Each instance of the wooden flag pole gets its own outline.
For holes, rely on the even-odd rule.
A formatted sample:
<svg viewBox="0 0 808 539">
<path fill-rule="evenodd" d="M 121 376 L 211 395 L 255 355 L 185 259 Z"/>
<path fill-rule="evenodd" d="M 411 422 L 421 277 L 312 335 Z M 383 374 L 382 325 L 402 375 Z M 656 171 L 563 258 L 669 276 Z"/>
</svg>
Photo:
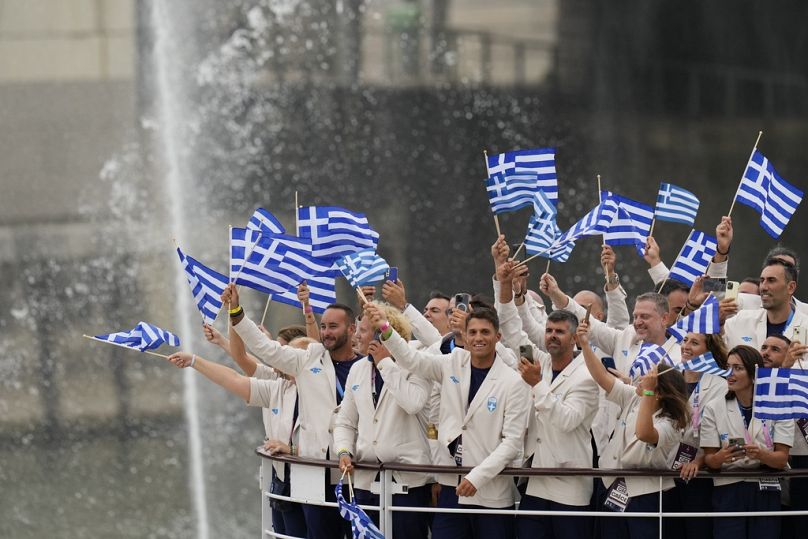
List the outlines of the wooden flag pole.
<svg viewBox="0 0 808 539">
<path fill-rule="evenodd" d="M 545 274 L 549 274 L 550 265 L 551 261 L 551 259 L 548 259 L 546 267 Z"/>
<path fill-rule="evenodd" d="M 654 218 L 653 216 L 651 225 L 650 227 L 648 237 L 652 237 L 653 235 L 654 228 L 655 224 L 655 216 Z"/>
<path fill-rule="evenodd" d="M 355 289 L 360 299 L 360 302 L 364 304 L 368 304 L 369 302 L 365 296 L 361 289 L 358 285 Z"/>
<path fill-rule="evenodd" d="M 84 334 L 83 337 L 91 340 L 103 343 L 108 344 L 114 345 L 129 350 L 148 354 L 167 359 L 170 356 L 162 354 L 146 350 L 142 351 L 132 348 L 125 346 L 121 344 L 103 340 L 95 337 Z"/>
<path fill-rule="evenodd" d="M 496 229 L 497 237 L 501 236 L 501 229 L 497 214 L 492 212 L 494 221 Z M 484 160 L 486 168 L 486 178 L 490 177 L 488 166 L 488 159 L 487 150 L 483 150 L 484 156 Z"/>
<path fill-rule="evenodd" d="M 742 173 L 741 182 L 743 179 L 749 162 L 753 157 L 762 136 L 763 131 L 761 130 L 759 133 L 749 159 L 745 165 L 744 164 L 744 169 Z M 733 200 L 727 216 L 730 217 L 734 207 L 737 197 L 738 192 L 740 188 L 740 183 L 733 198 Z"/>
<path fill-rule="evenodd" d="M 674 266 L 675 263 L 681 255 L 687 243 L 687 239 L 689 239 L 691 234 L 696 230 L 692 228 L 688 235 L 686 240 L 683 244 L 673 263 Z M 670 272 L 673 268 L 673 266 L 669 269 L 668 275 L 662 282 L 662 283 L 657 290 L 657 293 L 660 293 L 662 289 L 667 282 L 669 278 Z"/>
<path fill-rule="evenodd" d="M 513 255 L 512 258 L 515 259 L 521 251 L 522 249 L 525 245 L 527 238 L 527 236 L 529 236 L 533 229 L 533 225 L 531 224 L 528 229 L 528 231 L 525 238 L 521 243 L 518 248 Z"/>
<path fill-rule="evenodd" d="M 601 180 L 601 176 L 598 174 L 596 175 L 597 179 L 597 184 L 598 192 L 599 204 L 602 204 L 602 193 Z M 602 246 L 606 245 L 605 238 L 605 233 L 602 237 Z"/>
</svg>

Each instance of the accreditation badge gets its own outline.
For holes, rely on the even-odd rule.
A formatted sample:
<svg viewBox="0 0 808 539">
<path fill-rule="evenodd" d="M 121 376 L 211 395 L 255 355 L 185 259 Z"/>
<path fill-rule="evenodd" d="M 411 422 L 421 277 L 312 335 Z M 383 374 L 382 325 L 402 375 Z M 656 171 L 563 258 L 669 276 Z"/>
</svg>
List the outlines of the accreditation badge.
<svg viewBox="0 0 808 539">
<path fill-rule="evenodd" d="M 615 512 L 624 512 L 629 502 L 630 498 L 627 491 L 627 486 L 624 478 L 616 478 L 609 488 L 606 495 L 606 499 L 604 503 L 604 507 Z"/>
</svg>

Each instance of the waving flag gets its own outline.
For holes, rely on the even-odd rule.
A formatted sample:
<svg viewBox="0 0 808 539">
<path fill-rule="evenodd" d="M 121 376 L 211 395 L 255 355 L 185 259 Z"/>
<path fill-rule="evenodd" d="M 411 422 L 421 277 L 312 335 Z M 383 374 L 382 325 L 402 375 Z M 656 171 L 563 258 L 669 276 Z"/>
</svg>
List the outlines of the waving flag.
<svg viewBox="0 0 808 539">
<path fill-rule="evenodd" d="M 543 192 L 539 191 L 534 194 L 533 202 L 534 212 L 530 220 L 525 240 L 526 252 L 530 255 L 547 253 L 562 234 L 556 222 L 556 209 Z M 574 244 L 573 242 L 567 251 L 558 252 L 554 251 L 547 255 L 548 258 L 553 258 L 563 262 L 568 258 Z M 562 259 L 554 258 L 554 256 L 564 258 Z"/>
<path fill-rule="evenodd" d="M 609 191 L 602 191 L 601 195 L 603 200 L 610 198 L 618 203 L 618 210 L 604 237 L 604 242 L 609 245 L 634 245 L 639 255 L 643 257 L 654 214 L 653 209 L 649 206 Z"/>
<path fill-rule="evenodd" d="M 667 353 L 663 347 L 655 344 L 646 343 L 642 348 L 632 364 L 629 371 L 629 376 L 633 379 L 637 377 L 643 376 L 652 370 L 654 366 L 664 360 L 668 364 L 673 366 L 672 361 L 667 357 Z"/>
<path fill-rule="evenodd" d="M 262 208 L 257 208 L 248 223 L 246 228 L 250 230 L 256 230 L 268 234 L 285 234 L 285 229 L 278 219 L 266 209 Z"/>
<path fill-rule="evenodd" d="M 670 270 L 668 278 L 678 280 L 688 285 L 692 286 L 695 280 L 699 276 L 704 275 L 712 259 L 716 252 L 717 244 L 714 237 L 700 231 L 692 230 L 679 255 Z"/>
<path fill-rule="evenodd" d="M 376 249 L 380 235 L 371 228 L 364 214 L 352 212 L 344 208 L 336 207 L 319 206 L 298 208 L 297 233 L 302 238 L 310 238 L 312 247 L 311 255 L 318 258 L 333 259 L 366 249 Z"/>
<path fill-rule="evenodd" d="M 803 192 L 798 189 L 779 176 L 770 161 L 759 151 L 755 149 L 736 193 L 736 201 L 753 208 L 761 214 L 760 224 L 765 231 L 775 239 L 779 238 L 803 197 Z"/>
<path fill-rule="evenodd" d="M 142 352 L 159 348 L 164 343 L 176 347 L 180 346 L 180 340 L 176 335 L 151 324 L 141 321 L 131 330 L 95 336 L 95 339 L 110 342 L 128 347 Z"/>
<path fill-rule="evenodd" d="M 385 260 L 378 255 L 372 250 L 364 250 L 344 257 L 338 260 L 336 264 L 339 269 L 353 287 L 375 284 L 384 280 L 385 273 L 389 270 L 389 266 Z"/>
<path fill-rule="evenodd" d="M 204 322 L 210 324 L 215 320 L 222 306 L 221 295 L 229 281 L 227 277 L 205 266 L 193 258 L 184 254 L 178 246 L 177 252 L 197 306 L 202 315 Z"/>
<path fill-rule="evenodd" d="M 555 163 L 555 148 L 539 148 L 538 149 L 516 150 L 488 157 L 487 163 L 489 179 L 499 175 L 503 180 L 508 180 L 513 177 L 521 177 L 523 181 L 530 181 L 531 191 L 542 191 L 554 206 L 557 202 L 558 196 L 557 175 Z"/>
<path fill-rule="evenodd" d="M 679 370 L 686 371 L 700 372 L 713 375 L 720 376 L 726 378 L 731 374 L 731 370 L 727 369 L 722 369 L 716 362 L 712 353 L 707 351 L 706 353 L 696 357 L 686 362 L 680 363 L 677 367 Z"/>
<path fill-rule="evenodd" d="M 719 300 L 711 294 L 698 309 L 686 317 L 678 321 L 672 327 L 668 328 L 668 332 L 676 338 L 678 342 L 682 342 L 687 333 L 714 334 L 720 333 L 719 306 Z"/>
<path fill-rule="evenodd" d="M 699 199 L 692 193 L 682 188 L 672 184 L 666 183 L 661 183 L 659 189 L 655 211 L 655 218 L 660 221 L 664 221 L 680 223 L 694 226 L 700 203 Z"/>
<path fill-rule="evenodd" d="M 607 197 L 599 204 L 591 210 L 568 230 L 557 239 L 556 244 L 561 245 L 576 241 L 583 236 L 592 235 L 599 235 L 607 233 L 618 211 L 618 203 L 611 197 Z"/>
<path fill-rule="evenodd" d="M 347 502 L 342 493 L 342 488 L 343 482 L 341 478 L 335 488 L 335 493 L 340 514 L 343 519 L 350 522 L 352 530 L 352 537 L 355 539 L 384 539 L 383 535 L 363 509 L 356 504 L 355 497 L 351 502 Z"/>
<path fill-rule="evenodd" d="M 485 180 L 485 184 L 492 212 L 496 214 L 511 212 L 529 206 L 537 189 L 538 181 L 535 173 L 525 173 L 506 176 L 499 174 L 494 175 Z"/>
<path fill-rule="evenodd" d="M 808 418 L 808 371 L 795 369 L 771 368 L 758 368 L 755 377 L 755 391 L 753 404 L 754 416 L 759 419 L 784 420 L 803 418 Z"/>
</svg>

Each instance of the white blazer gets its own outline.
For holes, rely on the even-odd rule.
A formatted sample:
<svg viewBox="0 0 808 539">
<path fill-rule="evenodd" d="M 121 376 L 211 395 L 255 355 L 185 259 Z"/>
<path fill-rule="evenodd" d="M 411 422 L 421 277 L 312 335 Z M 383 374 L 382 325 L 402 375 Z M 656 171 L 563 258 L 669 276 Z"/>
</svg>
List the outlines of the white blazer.
<svg viewBox="0 0 808 539">
<path fill-rule="evenodd" d="M 704 415 L 707 407 L 716 401 L 725 399 L 727 393 L 728 387 L 726 380 L 722 377 L 705 373 L 702 376 L 696 388 L 690 396 L 689 401 L 691 409 L 691 421 L 688 425 L 683 434 L 683 442 L 696 448 L 699 449 L 701 444 L 701 433 L 704 423 Z M 696 423 L 692 420 L 696 417 Z"/>
<path fill-rule="evenodd" d="M 767 310 L 762 308 L 755 310 L 741 310 L 733 317 L 727 320 L 724 325 L 724 339 L 729 349 L 737 345 L 748 345 L 759 350 L 766 338 L 767 316 Z M 792 339 L 794 327 L 801 327 L 804 335 L 808 333 L 808 315 L 796 309 L 791 322 L 784 332 L 785 337 Z"/>
<path fill-rule="evenodd" d="M 531 414 L 525 445 L 525 458 L 533 454 L 532 468 L 590 468 L 592 464 L 592 451 L 590 429 L 598 407 L 598 397 L 599 387 L 589 374 L 581 353 L 552 380 L 552 364 L 549 354 L 544 353 L 536 359 L 541 363 L 542 379 L 531 391 L 533 409 Z M 590 477 L 561 477 L 537 476 L 529 478 L 527 494 L 567 505 L 580 506 L 589 505 L 593 484 Z"/>
<path fill-rule="evenodd" d="M 466 477 L 478 490 L 474 496 L 460 498 L 459 504 L 497 508 L 508 507 L 514 504 L 513 479 L 496 474 L 522 456 L 529 399 L 528 387 L 514 369 L 505 364 L 498 353 L 487 376 L 470 404 L 468 400 L 471 377 L 471 357 L 468 351 L 457 347 L 448 355 L 426 353 L 413 350 L 395 331 L 384 343 L 401 366 L 423 377 L 441 383 L 441 399 L 439 416 L 438 437 L 441 450 L 436 464 L 451 466 L 456 464 L 447 447 L 462 434 L 462 453 L 463 465 L 473 467 Z M 440 474 L 437 479 L 441 484 L 451 488 L 459 485 L 460 477 L 455 474 Z"/>
<path fill-rule="evenodd" d="M 297 396 L 297 389 L 295 383 L 281 378 L 271 379 L 262 379 L 250 377 L 250 400 L 246 403 L 250 406 L 262 407 L 266 436 L 270 440 L 278 440 L 291 445 L 296 438 L 299 423 L 293 424 L 294 407 Z M 285 480 L 284 463 L 273 461 L 273 466 L 277 475 L 281 480 Z"/>
<path fill-rule="evenodd" d="M 347 449 L 357 462 L 374 463 L 378 462 L 431 465 L 431 456 L 426 437 L 426 423 L 425 406 L 431 386 L 426 380 L 402 369 L 389 357 L 379 362 L 379 374 L 385 381 L 378 399 L 378 405 L 374 407 L 372 393 L 372 360 L 361 360 L 351 368 L 347 381 L 346 393 L 337 416 L 334 432 L 335 445 L 339 450 Z M 410 473 L 393 471 L 393 477 L 398 484 L 416 487 L 426 484 L 428 475 L 423 473 Z M 377 473 L 371 471 L 355 470 L 355 485 L 368 491 Z"/>
<path fill-rule="evenodd" d="M 259 359 L 276 369 L 295 377 L 299 396 L 299 419 L 298 454 L 304 457 L 337 460 L 332 434 L 334 420 L 338 411 L 336 399 L 336 375 L 331 356 L 321 343 L 312 343 L 307 349 L 303 350 L 280 344 L 264 335 L 250 319 L 245 316 L 234 328 L 244 342 L 246 347 Z M 339 479 L 340 474 L 337 468 L 331 471 L 331 481 L 335 484 Z"/>
<path fill-rule="evenodd" d="M 441 336 L 437 329 L 425 318 L 425 316 L 409 303 L 403 311 L 404 316 L 410 321 L 412 328 L 412 332 L 415 343 L 411 342 L 417 349 L 428 347 L 441 340 Z"/>
</svg>

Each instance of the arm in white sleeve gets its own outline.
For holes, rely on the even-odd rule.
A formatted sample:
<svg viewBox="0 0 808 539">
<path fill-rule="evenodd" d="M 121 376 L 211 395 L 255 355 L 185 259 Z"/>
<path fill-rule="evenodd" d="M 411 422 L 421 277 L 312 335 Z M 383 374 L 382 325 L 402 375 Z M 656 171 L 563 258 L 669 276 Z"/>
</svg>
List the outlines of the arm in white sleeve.
<svg viewBox="0 0 808 539">
<path fill-rule="evenodd" d="M 427 347 L 441 340 L 441 336 L 437 329 L 414 307 L 410 304 L 405 309 L 403 313 L 410 322 L 412 326 L 413 336 L 415 338 Z"/>
<path fill-rule="evenodd" d="M 533 345 L 527 335 L 523 330 L 522 325 L 522 320 L 518 312 L 513 300 L 510 302 L 498 305 L 498 311 L 500 326 L 500 331 L 502 336 L 501 342 L 519 357 L 519 348 L 523 345 Z"/>
<path fill-rule="evenodd" d="M 613 356 L 618 341 L 624 331 L 609 327 L 607 324 L 591 316 L 589 320 L 590 326 L 590 341 L 597 346 L 607 354 Z M 586 314 L 586 310 L 569 296 L 567 298 L 567 305 L 562 309 L 572 312 L 581 322 Z"/>
<path fill-rule="evenodd" d="M 408 372 L 403 369 L 390 358 L 385 358 L 378 363 L 379 371 L 390 394 L 404 411 L 411 415 L 419 413 L 425 406 L 431 390 L 431 383 L 423 378 Z"/>
<path fill-rule="evenodd" d="M 725 261 L 716 263 L 711 261 L 707 269 L 707 273 L 708 277 L 713 278 L 727 278 L 728 264 L 728 257 Z"/>
<path fill-rule="evenodd" d="M 516 308 L 522 321 L 522 329 L 533 344 L 542 350 L 545 350 L 544 339 L 547 316 L 544 305 L 536 302 L 528 295 L 525 302 L 517 306 Z"/>
<path fill-rule="evenodd" d="M 395 359 L 397 363 L 407 370 L 417 374 L 429 380 L 440 382 L 442 381 L 442 366 L 448 359 L 442 354 L 434 354 L 415 350 L 393 329 L 391 336 L 387 339 L 382 341 L 384 345 Z"/>
<path fill-rule="evenodd" d="M 256 356 L 262 362 L 283 372 L 298 377 L 308 351 L 302 350 L 279 344 L 278 342 L 270 339 L 260 331 L 253 321 L 244 316 L 242 320 L 233 327 L 245 344 Z"/>
<path fill-rule="evenodd" d="M 657 285 L 664 281 L 668 277 L 669 270 L 664 263 L 660 261 L 658 264 L 648 269 L 648 273 L 655 285 Z"/>
<path fill-rule="evenodd" d="M 610 291 L 606 289 L 605 294 L 607 306 L 607 316 L 606 323 L 609 327 L 620 330 L 626 329 L 630 322 L 630 315 L 626 301 L 627 295 L 622 286 L 618 287 Z"/>
<path fill-rule="evenodd" d="M 581 383 L 568 393 L 563 400 L 559 398 L 550 391 L 550 382 L 543 378 L 532 390 L 533 399 L 535 410 L 543 417 L 547 417 L 554 427 L 563 432 L 569 432 L 577 428 L 588 417 L 593 416 L 598 406 L 599 389 L 594 380 L 588 377 L 585 383 Z"/>
</svg>

